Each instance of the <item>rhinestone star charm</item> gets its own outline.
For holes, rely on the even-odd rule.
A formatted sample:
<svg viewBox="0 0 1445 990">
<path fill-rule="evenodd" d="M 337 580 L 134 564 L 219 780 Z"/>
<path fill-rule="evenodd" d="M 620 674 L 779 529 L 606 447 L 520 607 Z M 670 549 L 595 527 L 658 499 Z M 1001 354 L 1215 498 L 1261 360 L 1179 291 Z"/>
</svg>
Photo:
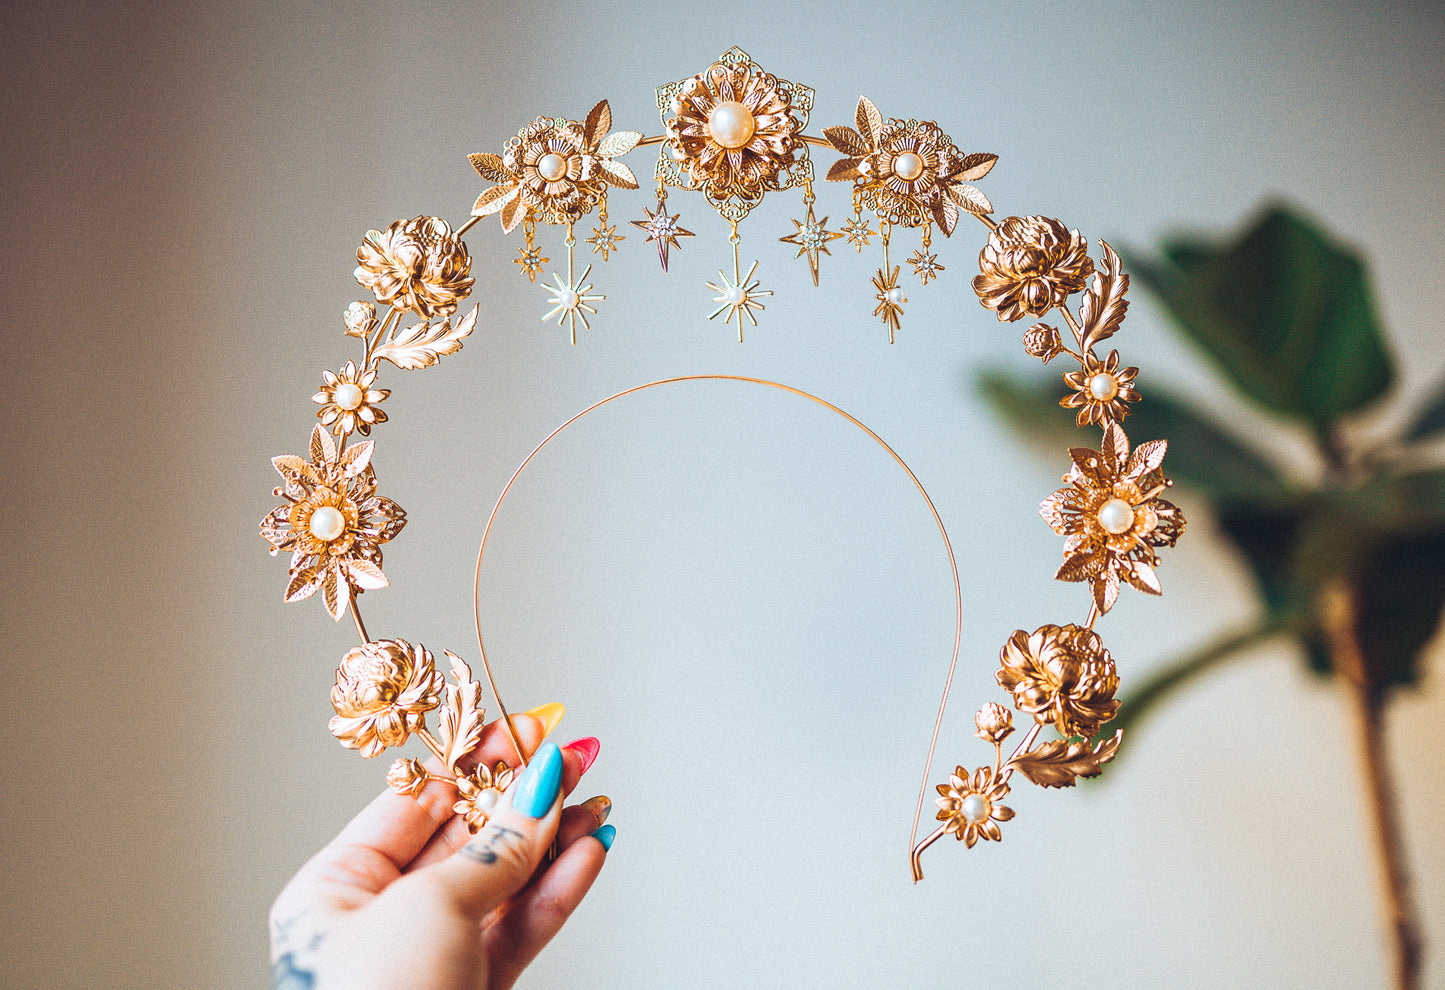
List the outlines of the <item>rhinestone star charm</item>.
<svg viewBox="0 0 1445 990">
<path fill-rule="evenodd" d="M 550 259 L 541 255 L 541 249 L 535 245 L 526 245 L 519 250 L 519 257 L 512 262 L 521 266 L 521 273 L 527 276 L 531 282 L 535 283 L 537 276 Z"/>
<path fill-rule="evenodd" d="M 830 241 L 845 236 L 840 232 L 830 231 L 825 228 L 829 217 L 824 217 L 821 222 L 817 220 L 810 204 L 804 220 L 790 219 L 796 228 L 794 233 L 778 239 L 782 242 L 797 246 L 798 250 L 796 257 L 807 256 L 815 288 L 819 283 L 819 253 L 831 254 L 827 246 Z"/>
<path fill-rule="evenodd" d="M 624 236 L 618 234 L 616 225 L 600 225 L 593 230 L 593 236 L 586 239 L 587 243 L 594 245 L 593 254 L 600 253 L 604 262 L 608 260 L 610 252 L 617 250 L 621 241 L 625 240 Z"/>
<path fill-rule="evenodd" d="M 912 266 L 915 274 L 919 276 L 922 284 L 927 285 L 930 280 L 937 277 L 938 273 L 945 270 L 945 266 L 938 264 L 936 254 L 926 253 L 921 249 L 917 249 L 906 261 Z"/>
<path fill-rule="evenodd" d="M 662 271 L 667 271 L 669 247 L 677 247 L 680 251 L 679 237 L 694 237 L 694 233 L 681 227 L 678 222 L 681 213 L 669 215 L 666 211 L 664 202 L 660 201 L 655 211 L 644 207 L 648 219 L 630 221 L 632 225 L 648 232 L 647 241 L 656 242 Z"/>
<path fill-rule="evenodd" d="M 870 239 L 877 232 L 870 228 L 866 220 L 860 216 L 851 217 L 844 225 L 843 234 L 849 243 L 853 245 L 858 253 L 862 252 L 864 246 L 870 244 Z"/>
</svg>

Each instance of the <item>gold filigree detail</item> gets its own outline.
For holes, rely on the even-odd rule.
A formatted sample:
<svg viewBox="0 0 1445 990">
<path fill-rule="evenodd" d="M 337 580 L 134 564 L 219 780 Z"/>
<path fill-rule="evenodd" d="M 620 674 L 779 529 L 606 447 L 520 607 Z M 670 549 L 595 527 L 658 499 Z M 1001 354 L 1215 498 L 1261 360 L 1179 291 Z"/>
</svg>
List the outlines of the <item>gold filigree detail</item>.
<svg viewBox="0 0 1445 990">
<path fill-rule="evenodd" d="M 374 293 L 377 301 L 428 319 L 451 314 L 471 290 L 475 280 L 469 277 L 470 259 L 465 245 L 444 220 L 434 217 L 419 216 L 411 220 L 396 220 L 383 231 L 373 229 L 367 232 L 356 254 L 358 266 L 353 272 L 357 282 Z"/>
</svg>

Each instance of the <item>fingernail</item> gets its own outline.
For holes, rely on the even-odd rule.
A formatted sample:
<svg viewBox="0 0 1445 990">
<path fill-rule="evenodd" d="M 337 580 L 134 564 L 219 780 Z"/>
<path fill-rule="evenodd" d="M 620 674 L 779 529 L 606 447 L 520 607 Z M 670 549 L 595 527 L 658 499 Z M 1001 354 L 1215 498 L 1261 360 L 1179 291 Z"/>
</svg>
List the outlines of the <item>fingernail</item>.
<svg viewBox="0 0 1445 990">
<path fill-rule="evenodd" d="M 605 823 L 610 814 L 612 803 L 606 795 L 599 795 L 588 799 L 580 806 L 592 814 L 596 826 L 599 827 Z"/>
<path fill-rule="evenodd" d="M 615 827 L 611 825 L 604 825 L 591 833 L 592 837 L 598 840 L 602 845 L 605 851 L 609 851 L 612 846 L 615 839 L 616 833 Z"/>
<path fill-rule="evenodd" d="M 517 783 L 511 799 L 512 807 L 535 820 L 544 817 L 552 807 L 561 790 L 563 763 L 560 751 L 555 744 L 549 742 L 542 745 L 527 765 Z"/>
<path fill-rule="evenodd" d="M 561 703 L 546 703 L 524 713 L 537 719 L 543 723 L 544 730 L 543 735 L 549 735 L 561 721 L 565 713 L 565 708 Z"/>
<path fill-rule="evenodd" d="M 594 737 L 583 737 L 566 744 L 563 749 L 578 753 L 582 759 L 582 772 L 584 773 L 593 765 L 600 751 L 600 741 Z"/>
</svg>

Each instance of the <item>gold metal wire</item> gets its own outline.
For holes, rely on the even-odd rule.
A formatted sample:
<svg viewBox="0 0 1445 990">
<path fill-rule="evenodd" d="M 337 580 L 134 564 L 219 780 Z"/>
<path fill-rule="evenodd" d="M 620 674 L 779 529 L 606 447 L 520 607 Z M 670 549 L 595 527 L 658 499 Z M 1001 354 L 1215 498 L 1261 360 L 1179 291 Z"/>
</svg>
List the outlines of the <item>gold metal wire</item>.
<svg viewBox="0 0 1445 990">
<path fill-rule="evenodd" d="M 508 733 L 525 766 L 524 752 L 500 694 L 484 644 L 480 610 L 480 576 L 485 547 L 500 508 L 514 484 L 538 453 L 567 428 L 597 409 L 618 399 L 655 387 L 690 381 L 728 381 L 761 385 L 804 398 L 840 416 L 861 430 L 888 453 L 907 475 L 922 497 L 939 531 L 949 562 L 954 593 L 955 615 L 954 637 L 951 658 L 932 733 L 910 834 L 910 860 L 914 863 L 915 881 L 918 874 L 914 849 L 937 743 L 960 652 L 963 617 L 961 587 L 956 557 L 941 517 L 923 484 L 901 456 L 872 429 L 852 415 L 830 402 L 804 390 L 767 379 L 725 374 L 697 374 L 662 379 L 635 386 L 609 396 L 580 411 L 556 428 L 537 444 L 511 475 L 489 513 L 477 554 L 474 575 L 474 618 L 479 656 L 492 695 Z"/>
</svg>

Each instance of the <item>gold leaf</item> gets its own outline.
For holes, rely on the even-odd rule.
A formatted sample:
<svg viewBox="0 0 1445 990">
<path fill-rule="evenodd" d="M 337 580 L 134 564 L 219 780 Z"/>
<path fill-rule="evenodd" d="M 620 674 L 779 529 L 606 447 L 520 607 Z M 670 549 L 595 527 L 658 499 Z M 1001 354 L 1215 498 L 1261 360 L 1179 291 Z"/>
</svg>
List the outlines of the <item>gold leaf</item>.
<svg viewBox="0 0 1445 990">
<path fill-rule="evenodd" d="M 373 361 L 387 360 L 404 370 L 419 370 L 436 364 L 442 356 L 454 353 L 462 348 L 461 341 L 473 331 L 479 307 L 475 305 L 452 329 L 449 318 L 437 324 L 422 323 L 395 335 L 377 348 L 373 355 Z"/>
<path fill-rule="evenodd" d="M 1130 457 L 1127 472 L 1129 476 L 1139 477 L 1160 467 L 1167 451 L 1167 440 L 1160 439 L 1143 443 L 1138 446 Z"/>
<path fill-rule="evenodd" d="M 505 233 L 510 233 L 521 221 L 525 216 L 527 211 L 523 206 L 520 196 L 514 196 L 504 202 L 500 215 L 500 220 Z"/>
<path fill-rule="evenodd" d="M 375 589 L 389 586 L 389 581 L 379 567 L 374 563 L 363 558 L 351 558 L 344 561 L 344 565 L 347 570 L 350 584 L 360 588 Z"/>
<path fill-rule="evenodd" d="M 362 473 L 367 467 L 374 449 L 374 441 L 367 440 L 349 445 L 342 454 L 340 460 L 346 478 L 352 478 Z"/>
<path fill-rule="evenodd" d="M 1056 738 L 1016 757 L 1009 763 L 1032 782 L 1045 788 L 1072 787 L 1078 778 L 1090 778 L 1098 776 L 1102 771 L 1100 758 L 1085 739 L 1073 742 Z M 1113 746 L 1117 750 L 1117 740 Z"/>
<path fill-rule="evenodd" d="M 335 446 L 327 432 L 318 425 L 313 428 L 309 443 L 309 453 L 312 461 L 318 463 L 329 462 L 335 459 L 336 453 Z"/>
<path fill-rule="evenodd" d="M 1120 579 L 1115 571 L 1110 569 L 1093 579 L 1092 587 L 1095 603 L 1101 613 L 1107 613 L 1113 606 L 1117 600 L 1120 589 Z"/>
<path fill-rule="evenodd" d="M 999 159 L 997 155 L 985 153 L 973 153 L 965 157 L 958 173 L 954 176 L 954 180 L 960 182 L 969 182 L 976 181 L 986 176 Z"/>
<path fill-rule="evenodd" d="M 481 685 L 473 679 L 469 666 L 459 657 L 449 651 L 443 651 L 451 661 L 451 673 L 456 684 L 447 686 L 447 700 L 440 712 L 439 731 L 444 749 L 444 760 L 454 772 L 460 773 L 459 762 L 478 744 L 484 725 L 484 714 L 480 706 Z"/>
<path fill-rule="evenodd" d="M 851 128 L 841 125 L 824 128 L 823 133 L 833 148 L 845 155 L 853 157 L 861 157 L 869 155 L 872 150 L 858 133 Z"/>
<path fill-rule="evenodd" d="M 610 130 L 612 121 L 608 100 L 604 99 L 596 104 L 588 114 L 584 128 L 584 140 L 586 145 L 590 147 L 596 144 L 600 138 Z"/>
<path fill-rule="evenodd" d="M 604 138 L 597 147 L 596 153 L 599 157 L 608 158 L 616 157 L 631 152 L 643 138 L 643 133 L 636 131 L 620 131 L 611 134 Z"/>
<path fill-rule="evenodd" d="M 963 184 L 950 187 L 949 192 L 950 196 L 960 207 L 974 214 L 985 215 L 993 212 L 992 204 L 982 192 L 973 186 Z"/>
<path fill-rule="evenodd" d="M 937 196 L 932 200 L 931 211 L 935 221 L 946 236 L 950 236 L 956 227 L 959 216 L 958 206 L 950 199 L 942 196 Z"/>
<path fill-rule="evenodd" d="M 507 202 L 515 200 L 519 191 L 517 186 L 509 181 L 509 184 L 499 185 L 485 191 L 478 197 L 472 210 L 472 216 L 485 216 L 500 210 L 505 206 Z"/>
<path fill-rule="evenodd" d="M 1088 288 L 1080 305 L 1080 320 L 1082 328 L 1082 343 L 1086 354 L 1094 345 L 1114 335 L 1121 326 L 1129 304 L 1124 297 L 1129 285 L 1129 276 L 1122 273 L 1121 259 L 1106 242 L 1099 240 L 1103 253 L 1103 266 L 1096 270 L 1094 281 Z"/>
<path fill-rule="evenodd" d="M 638 188 L 638 181 L 634 173 L 625 163 L 614 161 L 610 159 L 603 159 L 601 163 L 603 178 L 610 183 L 621 188 L 632 189 Z"/>
<path fill-rule="evenodd" d="M 289 483 L 298 484 L 304 480 L 318 483 L 320 479 L 316 474 L 311 463 L 297 455 L 280 455 L 272 458 L 273 465 L 280 475 Z"/>
<path fill-rule="evenodd" d="M 1162 595 L 1162 586 L 1153 567 L 1146 561 L 1137 560 L 1131 562 L 1126 575 L 1130 584 L 1140 591 L 1155 595 Z"/>
<path fill-rule="evenodd" d="M 1056 573 L 1055 579 L 1070 582 L 1077 582 L 1092 579 L 1099 571 L 1099 556 L 1086 550 L 1073 554 L 1065 560 Z"/>
<path fill-rule="evenodd" d="M 873 103 L 864 96 L 860 96 L 855 115 L 859 132 L 870 150 L 878 145 L 883 128 L 883 123 L 881 114 Z"/>
<path fill-rule="evenodd" d="M 469 161 L 480 175 L 489 181 L 505 184 L 515 182 L 515 177 L 507 170 L 500 157 L 494 154 L 476 153 L 468 156 Z"/>
<path fill-rule="evenodd" d="M 1116 423 L 1111 423 L 1104 431 L 1101 453 L 1106 455 L 1111 454 L 1116 468 L 1122 467 L 1126 462 L 1129 456 L 1129 440 L 1120 426 Z"/>
<path fill-rule="evenodd" d="M 321 585 L 325 607 L 335 620 L 339 622 L 344 612 L 346 605 L 351 601 L 351 586 L 346 584 L 346 594 L 344 600 L 340 593 L 339 584 L 334 571 L 328 568 L 323 576 Z"/>
<path fill-rule="evenodd" d="M 294 574 L 284 593 L 284 601 L 288 603 L 303 600 L 312 596 L 320 587 L 322 574 L 315 568 L 306 568 Z"/>
<path fill-rule="evenodd" d="M 860 178 L 860 172 L 858 171 L 859 159 L 855 158 L 842 158 L 833 163 L 826 176 L 826 181 L 845 181 Z"/>
</svg>

